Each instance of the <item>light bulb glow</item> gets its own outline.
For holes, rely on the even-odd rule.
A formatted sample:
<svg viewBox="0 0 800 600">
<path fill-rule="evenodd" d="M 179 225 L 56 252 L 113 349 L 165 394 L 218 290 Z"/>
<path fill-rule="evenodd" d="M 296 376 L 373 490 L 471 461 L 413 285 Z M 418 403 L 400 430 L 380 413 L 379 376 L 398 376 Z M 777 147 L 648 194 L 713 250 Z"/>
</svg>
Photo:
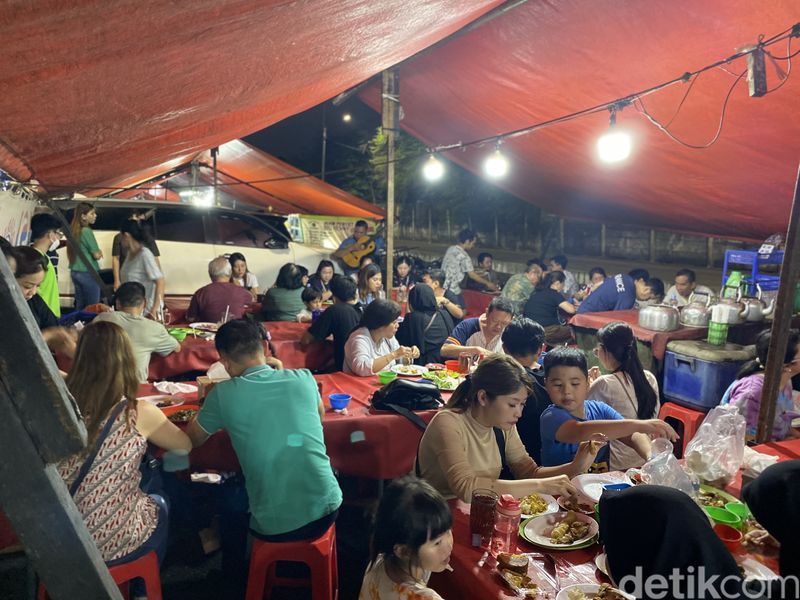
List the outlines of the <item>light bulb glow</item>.
<svg viewBox="0 0 800 600">
<path fill-rule="evenodd" d="M 343 122 L 348 123 L 352 120 L 352 117 L 350 113 L 344 113 L 342 116 L 342 118 Z"/>
<path fill-rule="evenodd" d="M 431 181 L 438 181 L 443 177 L 445 169 L 443 163 L 432 154 L 431 154 L 423 167 L 423 174 L 426 180 Z"/>
<path fill-rule="evenodd" d="M 483 167 L 485 174 L 489 177 L 495 179 L 502 178 L 508 173 L 509 167 L 508 161 L 498 148 L 485 160 Z"/>
<path fill-rule="evenodd" d="M 600 160 L 609 163 L 619 162 L 628 158 L 632 149 L 632 141 L 631 137 L 628 133 L 611 128 L 610 130 L 599 138 L 597 144 L 597 150 Z"/>
</svg>

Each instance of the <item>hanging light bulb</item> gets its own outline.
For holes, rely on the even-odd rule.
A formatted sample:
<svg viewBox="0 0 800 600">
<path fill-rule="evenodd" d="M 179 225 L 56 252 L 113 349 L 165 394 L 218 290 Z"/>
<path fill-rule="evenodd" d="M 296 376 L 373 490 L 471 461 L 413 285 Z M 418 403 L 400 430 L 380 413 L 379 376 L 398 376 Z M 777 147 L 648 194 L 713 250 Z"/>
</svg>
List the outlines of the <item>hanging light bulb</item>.
<svg viewBox="0 0 800 600">
<path fill-rule="evenodd" d="M 504 177 L 507 173 L 509 169 L 509 162 L 500 150 L 500 142 L 498 141 L 494 152 L 488 156 L 483 165 L 484 171 L 487 176 L 493 179 L 498 179 Z"/>
<path fill-rule="evenodd" d="M 613 105 L 610 109 L 611 113 L 609 131 L 600 137 L 597 142 L 597 150 L 599 158 L 603 161 L 609 163 L 621 162 L 628 158 L 631 152 L 632 146 L 632 140 L 630 134 L 616 129 L 616 114 L 617 108 Z"/>
<path fill-rule="evenodd" d="M 444 164 L 434 154 L 430 154 L 428 159 L 423 166 L 423 174 L 426 180 L 433 182 L 439 180 L 443 177 L 445 170 Z"/>
<path fill-rule="evenodd" d="M 343 122 L 347 123 L 351 122 L 352 118 L 351 114 L 349 113 L 344 113 L 342 116 L 342 118 Z"/>
</svg>

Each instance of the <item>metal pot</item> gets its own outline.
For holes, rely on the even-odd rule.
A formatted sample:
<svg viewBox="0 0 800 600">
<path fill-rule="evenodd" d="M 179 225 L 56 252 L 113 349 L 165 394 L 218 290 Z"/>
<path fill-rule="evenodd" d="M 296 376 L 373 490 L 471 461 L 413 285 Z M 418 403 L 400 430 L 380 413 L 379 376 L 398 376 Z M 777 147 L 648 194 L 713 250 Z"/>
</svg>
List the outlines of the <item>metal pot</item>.
<svg viewBox="0 0 800 600">
<path fill-rule="evenodd" d="M 739 324 L 743 322 L 746 312 L 745 306 L 741 301 L 742 294 L 740 288 L 738 288 L 736 298 L 728 298 L 724 297 L 725 289 L 733 286 L 725 286 L 721 292 L 717 303 L 712 308 L 712 316 L 711 321 L 719 323 L 726 323 L 730 325 Z"/>
<path fill-rule="evenodd" d="M 679 321 L 680 313 L 676 307 L 663 304 L 648 306 L 640 310 L 639 314 L 638 323 L 643 328 L 656 331 L 672 331 L 679 328 Z"/>
<path fill-rule="evenodd" d="M 755 322 L 759 322 L 772 315 L 774 309 L 775 301 L 773 298 L 768 307 L 762 299 L 762 291 L 760 285 L 756 284 L 757 293 L 757 297 L 745 297 L 741 299 L 744 312 L 743 317 L 746 321 Z"/>
<path fill-rule="evenodd" d="M 680 324 L 690 327 L 707 327 L 711 317 L 711 303 L 712 299 L 711 295 L 702 293 L 692 293 L 688 304 L 681 309 L 680 318 Z M 702 301 L 701 296 L 706 296 L 705 302 Z"/>
</svg>

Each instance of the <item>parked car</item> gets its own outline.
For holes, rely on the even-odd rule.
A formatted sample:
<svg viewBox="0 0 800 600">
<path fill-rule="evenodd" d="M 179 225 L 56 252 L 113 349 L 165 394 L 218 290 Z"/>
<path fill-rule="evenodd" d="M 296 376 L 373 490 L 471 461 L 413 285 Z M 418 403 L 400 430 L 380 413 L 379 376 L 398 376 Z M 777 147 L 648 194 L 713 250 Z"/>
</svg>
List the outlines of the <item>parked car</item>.
<svg viewBox="0 0 800 600">
<path fill-rule="evenodd" d="M 321 259 L 330 259 L 330 250 L 293 242 L 284 224 L 284 217 L 248 209 L 202 208 L 187 204 L 125 200 L 90 200 L 97 210 L 97 219 L 93 229 L 104 258 L 100 262 L 102 276 L 111 284 L 112 243 L 122 224 L 130 215 L 133 209 L 153 209 L 153 214 L 145 223 L 153 234 L 158 244 L 162 269 L 166 277 L 166 296 L 184 296 L 193 294 L 196 290 L 209 282 L 208 262 L 217 256 L 240 252 L 246 257 L 249 270 L 256 275 L 262 292 L 274 284 L 278 271 L 283 264 L 290 262 L 302 265 L 314 272 Z M 65 247 L 59 251 L 59 285 L 62 296 L 69 296 L 70 300 L 61 304 L 70 305 L 73 292 Z M 59 201 L 57 204 L 69 219 L 73 207 L 78 201 Z"/>
</svg>

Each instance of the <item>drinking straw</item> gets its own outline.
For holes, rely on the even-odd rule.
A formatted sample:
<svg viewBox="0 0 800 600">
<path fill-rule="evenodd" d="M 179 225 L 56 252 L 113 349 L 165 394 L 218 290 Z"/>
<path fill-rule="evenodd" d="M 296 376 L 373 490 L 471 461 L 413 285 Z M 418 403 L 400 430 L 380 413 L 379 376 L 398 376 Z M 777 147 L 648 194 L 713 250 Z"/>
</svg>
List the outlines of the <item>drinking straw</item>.
<svg viewBox="0 0 800 600">
<path fill-rule="evenodd" d="M 229 312 L 230 307 L 228 304 L 226 307 L 226 311 L 223 320 L 223 324 L 228 322 Z"/>
</svg>

